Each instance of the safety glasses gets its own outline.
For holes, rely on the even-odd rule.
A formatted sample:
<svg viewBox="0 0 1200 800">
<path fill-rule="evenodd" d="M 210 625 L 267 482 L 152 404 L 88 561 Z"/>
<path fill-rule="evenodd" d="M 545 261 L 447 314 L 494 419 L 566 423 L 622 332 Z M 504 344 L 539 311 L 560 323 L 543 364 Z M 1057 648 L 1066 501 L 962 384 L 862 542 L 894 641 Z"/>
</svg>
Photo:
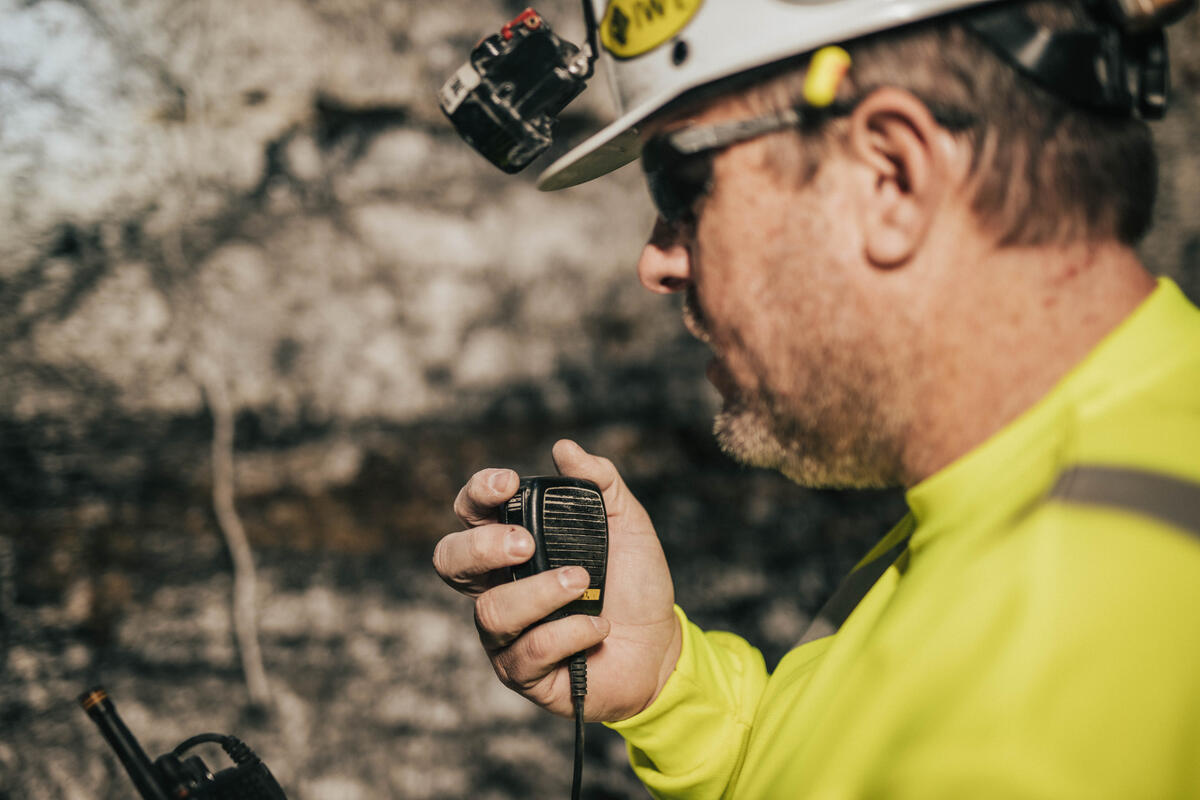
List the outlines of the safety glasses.
<svg viewBox="0 0 1200 800">
<path fill-rule="evenodd" d="M 850 115 L 858 101 L 845 101 L 822 107 L 798 107 L 758 117 L 703 126 L 687 126 L 653 137 L 643 146 L 641 162 L 652 199 L 660 216 L 668 223 L 695 223 L 697 203 L 712 189 L 713 157 L 723 149 L 771 133 L 791 128 L 810 127 L 822 120 Z M 981 124 L 973 113 L 922 100 L 935 120 L 947 130 L 957 133 Z"/>
<path fill-rule="evenodd" d="M 653 137 L 642 147 L 641 162 L 652 199 L 661 217 L 667 222 L 695 221 L 695 206 L 711 189 L 714 156 L 725 148 L 777 131 L 801 126 L 811 119 L 804 110 L 793 108 L 760 117 L 701 126 L 688 126 Z"/>
</svg>

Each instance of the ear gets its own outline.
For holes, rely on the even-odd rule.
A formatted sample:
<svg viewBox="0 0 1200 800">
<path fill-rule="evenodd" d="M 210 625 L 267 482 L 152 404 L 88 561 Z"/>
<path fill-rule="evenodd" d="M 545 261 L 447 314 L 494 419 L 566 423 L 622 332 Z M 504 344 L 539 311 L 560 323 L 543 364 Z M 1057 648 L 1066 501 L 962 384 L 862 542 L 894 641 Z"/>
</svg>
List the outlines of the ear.
<svg viewBox="0 0 1200 800">
<path fill-rule="evenodd" d="M 851 158 L 864 170 L 860 201 L 865 256 L 871 264 L 886 268 L 899 267 L 911 260 L 925 241 L 948 188 L 954 156 L 953 139 L 936 121 L 924 103 L 909 92 L 894 88 L 882 88 L 873 92 L 857 105 L 850 117 L 849 147 Z"/>
</svg>

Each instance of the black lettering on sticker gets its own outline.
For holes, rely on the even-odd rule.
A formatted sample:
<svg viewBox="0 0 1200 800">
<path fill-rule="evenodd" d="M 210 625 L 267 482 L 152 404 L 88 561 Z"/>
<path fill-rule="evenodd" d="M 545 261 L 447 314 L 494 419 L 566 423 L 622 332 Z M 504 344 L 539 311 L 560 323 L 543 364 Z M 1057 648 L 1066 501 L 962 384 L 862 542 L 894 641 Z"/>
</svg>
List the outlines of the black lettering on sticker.
<svg viewBox="0 0 1200 800">
<path fill-rule="evenodd" d="M 618 7 L 614 5 L 610 29 L 613 40 L 619 45 L 623 47 L 627 44 L 628 29 L 630 20 Z"/>
<path fill-rule="evenodd" d="M 634 5 L 635 16 L 639 23 L 643 21 L 648 24 L 665 15 L 665 9 L 662 0 L 641 0 Z"/>
</svg>

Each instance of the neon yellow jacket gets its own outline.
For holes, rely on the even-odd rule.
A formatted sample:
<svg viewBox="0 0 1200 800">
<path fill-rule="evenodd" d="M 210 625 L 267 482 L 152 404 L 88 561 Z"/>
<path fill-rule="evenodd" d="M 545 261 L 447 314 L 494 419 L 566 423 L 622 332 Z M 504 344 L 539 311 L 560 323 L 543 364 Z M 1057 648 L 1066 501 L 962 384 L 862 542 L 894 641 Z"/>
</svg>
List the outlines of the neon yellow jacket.
<svg viewBox="0 0 1200 800">
<path fill-rule="evenodd" d="M 1200 798 L 1200 313 L 1169 280 L 1162 280 L 1154 293 L 1041 401 L 991 439 L 908 492 L 909 514 L 860 564 L 847 583 L 887 551 L 901 552 L 833 634 L 804 643 L 785 656 L 770 676 L 758 651 L 733 634 L 700 631 L 677 609 L 685 634 L 679 663 L 656 701 L 636 717 L 611 725 L 626 738 L 634 770 L 656 797 L 717 798 Z"/>
</svg>

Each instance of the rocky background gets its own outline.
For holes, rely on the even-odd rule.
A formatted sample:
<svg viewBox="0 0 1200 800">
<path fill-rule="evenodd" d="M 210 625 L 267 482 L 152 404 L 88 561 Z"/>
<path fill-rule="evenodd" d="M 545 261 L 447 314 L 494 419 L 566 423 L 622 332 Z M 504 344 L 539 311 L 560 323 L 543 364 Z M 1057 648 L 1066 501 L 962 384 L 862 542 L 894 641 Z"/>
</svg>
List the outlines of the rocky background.
<svg viewBox="0 0 1200 800">
<path fill-rule="evenodd" d="M 0 798 L 128 798 L 132 785 L 74 699 L 87 686 L 102 681 L 151 757 L 202 731 L 238 734 L 263 756 L 293 799 L 557 797 L 569 791 L 572 725 L 529 706 L 497 685 L 476 643 L 469 604 L 442 585 L 428 565 L 434 541 L 456 527 L 448 505 L 465 477 L 486 464 L 549 472 L 549 444 L 566 435 L 614 458 L 657 521 L 682 601 L 697 622 L 750 636 L 773 664 L 796 638 L 837 579 L 904 508 L 896 493 L 802 492 L 770 474 L 739 469 L 718 454 L 707 435 L 714 401 L 702 378 L 705 354 L 681 332 L 675 303 L 640 291 L 631 267 L 652 215 L 635 170 L 554 196 L 535 192 L 532 176 L 504 177 L 463 146 L 444 121 L 433 94 L 480 37 L 523 9 L 525 2 L 338 0 L 11 0 L 0 3 L 0 585 Z M 1200 297 L 1199 153 L 1193 136 L 1200 113 L 1200 25 L 1195 17 L 1173 31 L 1178 92 L 1172 117 L 1156 127 L 1164 155 L 1159 231 L 1143 250 L 1148 262 Z M 258 564 L 257 616 L 270 700 L 252 704 L 234 637 L 232 561 L 212 495 L 224 480 L 236 487 L 236 507 Z M 627 768 L 619 739 L 592 725 L 585 771 L 588 798 L 645 797 Z M 561 131 L 574 141 L 612 114 L 602 85 L 572 104 Z M 582 39 L 575 2 L 552 0 L 538 7 L 568 39 Z M 235 470 L 222 478 L 223 425 L 231 426 Z M 226 765 L 219 751 L 201 750 L 210 767 Z"/>
</svg>

